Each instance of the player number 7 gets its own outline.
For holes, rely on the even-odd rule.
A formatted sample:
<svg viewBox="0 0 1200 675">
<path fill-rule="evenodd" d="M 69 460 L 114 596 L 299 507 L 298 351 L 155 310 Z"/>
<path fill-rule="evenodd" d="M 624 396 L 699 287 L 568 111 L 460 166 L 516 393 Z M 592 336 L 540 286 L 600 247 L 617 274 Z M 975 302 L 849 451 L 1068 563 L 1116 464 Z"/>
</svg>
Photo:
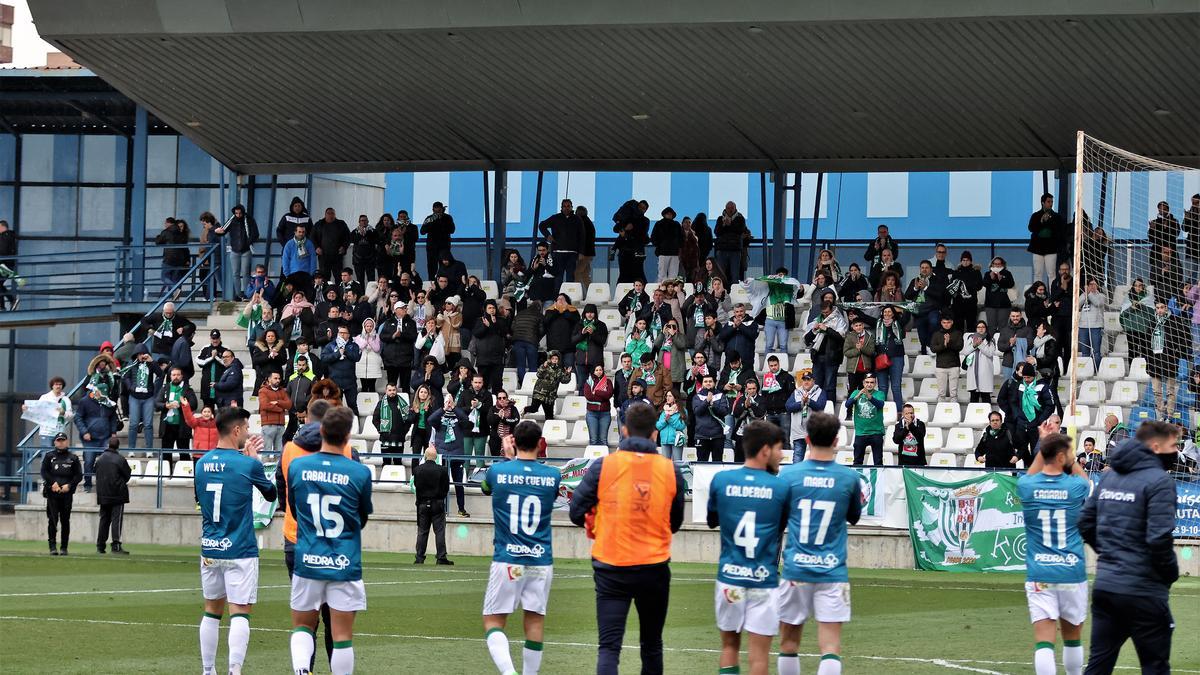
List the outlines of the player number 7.
<svg viewBox="0 0 1200 675">
<path fill-rule="evenodd" d="M 213 511 L 212 522 L 216 523 L 220 522 L 221 497 L 222 495 L 223 485 L 219 483 L 212 483 L 205 486 L 206 491 L 214 493 L 213 500 Z"/>
</svg>

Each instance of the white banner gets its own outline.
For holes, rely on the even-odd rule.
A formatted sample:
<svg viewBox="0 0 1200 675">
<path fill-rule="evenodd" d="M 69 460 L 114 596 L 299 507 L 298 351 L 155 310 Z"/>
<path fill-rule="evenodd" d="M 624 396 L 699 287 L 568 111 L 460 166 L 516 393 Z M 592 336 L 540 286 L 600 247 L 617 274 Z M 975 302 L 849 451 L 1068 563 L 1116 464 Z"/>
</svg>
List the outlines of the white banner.
<svg viewBox="0 0 1200 675">
<path fill-rule="evenodd" d="M 42 427 L 41 434 L 46 435 L 53 435 L 62 431 L 58 419 L 62 411 L 58 403 L 38 399 L 40 400 L 25 400 L 21 418 Z"/>
</svg>

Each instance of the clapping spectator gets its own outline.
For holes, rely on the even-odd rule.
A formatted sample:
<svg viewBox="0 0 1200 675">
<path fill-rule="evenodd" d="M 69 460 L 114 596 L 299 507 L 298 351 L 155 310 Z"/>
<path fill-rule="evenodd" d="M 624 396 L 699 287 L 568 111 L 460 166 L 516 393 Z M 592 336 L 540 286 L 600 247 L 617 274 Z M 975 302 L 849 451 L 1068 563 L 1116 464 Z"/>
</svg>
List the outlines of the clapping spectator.
<svg viewBox="0 0 1200 675">
<path fill-rule="evenodd" d="M 966 337 L 960 356 L 962 365 L 967 375 L 967 386 L 970 393 L 970 402 L 991 403 L 994 388 L 995 358 L 998 352 L 991 330 L 985 322 L 979 321 L 976 325 L 974 331 Z"/>
<path fill-rule="evenodd" d="M 432 213 L 426 217 L 421 226 L 419 233 L 426 236 L 427 269 L 429 278 L 433 278 L 435 274 L 439 257 L 444 252 L 449 252 L 451 245 L 451 236 L 455 231 L 456 227 L 452 216 L 446 212 L 446 206 L 441 202 L 433 202 L 431 209 Z"/>
<path fill-rule="evenodd" d="M 865 321 L 860 317 L 855 317 L 851 322 L 851 331 L 846 335 L 843 346 L 844 366 L 848 379 L 847 391 L 854 391 L 861 388 L 864 377 L 874 372 L 874 365 L 876 349 L 874 335 L 866 329 Z"/>
<path fill-rule="evenodd" d="M 809 347 L 813 365 L 813 374 L 817 384 L 836 405 L 836 383 L 838 370 L 843 358 L 844 335 L 849 329 L 845 316 L 836 306 L 833 293 L 825 293 L 821 298 L 818 307 L 818 315 L 806 326 L 804 340 Z"/>
<path fill-rule="evenodd" d="M 814 412 L 823 412 L 828 400 L 823 389 L 816 384 L 813 374 L 810 369 L 806 369 L 800 373 L 799 384 L 788 398 L 785 404 L 785 410 L 791 414 L 790 427 L 790 437 L 793 455 L 792 460 L 794 464 L 803 460 L 808 444 L 807 437 L 807 423 L 810 415 Z"/>
<path fill-rule="evenodd" d="M 528 282 L 527 272 L 524 260 L 518 251 L 514 249 L 508 249 L 506 253 L 506 261 L 501 270 L 501 292 L 505 295 L 516 295 L 518 286 L 525 286 Z"/>
<path fill-rule="evenodd" d="M 942 319 L 943 312 L 947 312 L 946 318 L 953 320 L 947 311 L 946 300 L 946 287 L 934 273 L 930 261 L 921 261 L 919 274 L 911 280 L 905 295 L 906 299 L 916 303 L 917 307 L 914 318 L 921 347 L 921 354 L 928 353 L 931 343 L 931 337 Z"/>
<path fill-rule="evenodd" d="M 657 355 L 657 360 L 670 375 L 671 381 L 678 384 L 683 382 L 687 368 L 687 356 L 686 341 L 679 329 L 675 320 L 671 319 L 666 325 L 662 334 L 658 336 L 653 346 L 653 350 Z"/>
<path fill-rule="evenodd" d="M 854 432 L 853 452 L 854 452 L 853 463 L 857 466 L 863 465 L 867 446 L 872 449 L 872 457 L 874 466 L 882 466 L 883 440 L 884 427 L 883 420 L 884 394 L 877 389 L 877 380 L 873 374 L 868 374 L 863 380 L 861 389 L 853 390 L 847 398 L 847 405 L 853 418 Z"/>
<path fill-rule="evenodd" d="M 1156 217 L 1148 223 L 1148 233 L 1147 238 L 1152 250 L 1157 251 L 1164 247 L 1171 248 L 1173 253 L 1178 241 L 1178 237 L 1181 229 L 1179 221 L 1170 212 L 1169 202 L 1161 201 L 1156 204 L 1157 213 Z"/>
<path fill-rule="evenodd" d="M 935 374 L 938 387 L 938 400 L 944 402 L 957 402 L 960 362 L 959 355 L 963 348 L 963 334 L 955 328 L 953 319 L 949 316 L 945 316 L 940 319 L 941 330 L 933 334 L 930 340 L 930 347 L 935 355 Z"/>
<path fill-rule="evenodd" d="M 1149 357 L 1147 367 L 1154 393 L 1155 408 L 1159 420 L 1170 420 L 1175 408 L 1176 397 L 1180 384 L 1177 373 L 1180 359 L 1191 362 L 1193 349 L 1189 340 L 1190 336 L 1187 323 L 1182 317 L 1170 314 L 1166 301 L 1160 298 L 1155 302 L 1155 311 L 1149 332 Z"/>
<path fill-rule="evenodd" d="M 162 373 L 144 345 L 138 344 L 135 350 L 135 360 L 122 376 L 122 385 L 129 394 L 129 411 L 128 444 L 131 449 L 138 448 L 138 434 L 144 434 L 145 448 L 153 448 L 153 416 L 155 398 L 159 391 L 163 377 Z"/>
<path fill-rule="evenodd" d="M 649 240 L 649 221 L 644 214 L 650 208 L 646 200 L 636 201 L 631 199 L 624 203 L 613 215 L 613 230 L 618 236 L 612 247 L 618 261 L 619 269 L 618 283 L 627 283 L 639 280 L 644 283 L 646 278 L 644 268 L 645 256 L 645 247 Z"/>
<path fill-rule="evenodd" d="M 224 369 L 214 388 L 217 394 L 217 407 L 223 407 L 228 406 L 243 407 L 243 365 L 231 349 L 225 349 L 221 357 Z"/>
<path fill-rule="evenodd" d="M 276 288 L 274 284 L 268 277 L 265 265 L 260 264 L 255 267 L 255 274 L 249 278 L 243 294 L 239 299 L 249 298 L 257 294 L 266 302 L 270 304 L 274 304 L 276 293 Z M 245 277 L 238 277 L 239 280 Z"/>
<path fill-rule="evenodd" d="M 1015 364 L 1023 362 L 1031 339 L 1031 334 L 1019 309 L 1011 308 L 1008 314 L 1008 320 L 1000 326 L 997 334 L 996 345 L 998 351 L 1002 354 L 1001 369 L 1002 377 L 1007 380 L 1012 374 Z"/>
<path fill-rule="evenodd" d="M 892 259 L 898 258 L 899 252 L 899 245 L 890 235 L 888 225 L 880 224 L 877 229 L 877 237 L 870 242 L 864 254 L 864 259 L 868 262 L 873 264 L 880 258 L 885 250 L 890 251 Z"/>
<path fill-rule="evenodd" d="M 409 213 L 401 209 L 397 214 L 395 227 L 389 235 L 389 248 L 387 252 L 389 268 L 389 274 L 408 272 L 415 277 L 419 277 L 415 265 L 415 255 L 418 238 L 418 226 L 410 220 Z M 437 251 L 427 249 L 427 258 L 431 255 L 436 255 Z M 450 225 L 454 226 L 451 218 Z"/>
<path fill-rule="evenodd" d="M 556 264 L 554 269 L 555 287 L 560 286 L 563 281 L 574 282 L 577 262 L 583 239 L 582 223 L 576 213 L 571 199 L 562 199 L 560 211 L 538 224 L 538 229 L 542 236 L 551 244 Z"/>
<path fill-rule="evenodd" d="M 353 339 L 360 349 L 361 357 L 355 367 L 355 373 L 359 381 L 360 391 L 375 393 L 377 380 L 384 375 L 382 355 L 382 345 L 379 333 L 376 330 L 376 323 L 374 319 L 368 318 L 361 323 L 362 331 Z"/>
<path fill-rule="evenodd" d="M 917 419 L 913 405 L 904 404 L 901 409 L 901 414 L 893 430 L 892 439 L 898 448 L 898 466 L 927 466 L 925 443 L 926 429 L 925 422 Z"/>
<path fill-rule="evenodd" d="M 953 271 L 946 261 L 948 250 L 944 244 L 939 242 L 935 246 L 934 258 L 931 261 L 933 273 L 943 284 L 947 285 L 950 283 Z"/>
<path fill-rule="evenodd" d="M 894 257 L 892 249 L 888 248 L 884 248 L 877 259 L 871 264 L 869 276 L 869 284 L 874 288 L 880 288 L 884 276 L 888 273 L 893 273 L 898 277 L 898 281 L 902 281 L 904 277 L 904 268 Z"/>
<path fill-rule="evenodd" d="M 351 340 L 349 328 L 343 325 L 338 328 L 337 337 L 322 349 L 321 358 L 328 370 L 329 378 L 341 389 L 344 403 L 358 415 L 357 401 L 358 385 L 356 377 L 356 364 L 363 357 L 358 345 Z"/>
<path fill-rule="evenodd" d="M 547 350 L 560 352 L 562 365 L 569 373 L 573 371 L 577 343 L 572 339 L 576 334 L 580 321 L 579 311 L 572 305 L 569 297 L 565 294 L 558 294 L 555 303 L 544 311 L 543 326 Z"/>
<path fill-rule="evenodd" d="M 742 255 L 746 240 L 749 236 L 745 218 L 738 210 L 735 202 L 729 201 L 717 219 L 714 232 L 715 240 L 716 260 L 730 283 L 737 283 L 742 280 L 744 272 L 742 264 Z"/>
<path fill-rule="evenodd" d="M 858 302 L 871 296 L 871 289 L 868 279 L 862 273 L 858 263 L 852 262 L 847 269 L 847 273 L 842 279 L 838 290 L 839 298 L 847 302 Z"/>
<path fill-rule="evenodd" d="M 984 309 L 986 322 L 990 326 L 1001 326 L 1007 317 L 1013 303 L 1007 292 L 1015 286 L 1015 282 L 1011 273 L 1007 268 L 1005 259 L 998 256 L 992 259 L 990 267 L 983 275 L 983 287 L 985 291 Z"/>
<path fill-rule="evenodd" d="M 905 355 L 905 332 L 900 312 L 893 306 L 884 306 L 881 310 L 880 319 L 876 324 L 874 331 L 874 368 L 880 390 L 887 396 L 890 387 L 893 402 L 898 406 L 903 406 L 902 382 L 904 370 Z"/>
<path fill-rule="evenodd" d="M 744 462 L 744 447 L 742 442 L 746 426 L 753 422 L 765 419 L 766 415 L 765 406 L 759 395 L 759 382 L 754 379 L 748 379 L 745 383 L 743 389 L 734 398 L 731 408 L 731 412 L 733 420 L 732 433 L 734 463 Z"/>
<path fill-rule="evenodd" d="M 1048 282 L 1052 279 L 1057 261 L 1057 254 L 1068 234 L 1068 227 L 1061 215 L 1054 211 L 1053 206 L 1054 199 L 1052 194 L 1046 193 L 1041 196 L 1041 208 L 1030 216 L 1028 224 L 1030 235 L 1030 242 L 1027 250 L 1032 254 L 1033 274 L 1033 281 L 1044 279 Z"/>
<path fill-rule="evenodd" d="M 673 384 L 670 371 L 660 364 L 656 364 L 655 359 L 651 352 L 641 354 L 639 367 L 634 370 L 632 375 L 633 379 L 643 381 L 645 388 L 645 397 L 652 403 L 656 410 L 661 410 L 665 399 L 666 392 L 672 390 Z"/>
<path fill-rule="evenodd" d="M 191 439 L 191 429 L 186 423 L 181 410 L 184 401 L 194 408 L 198 403 L 194 392 L 178 368 L 171 368 L 155 399 L 154 409 L 161 413 L 159 427 L 160 447 L 169 450 L 173 448 L 179 449 L 178 460 L 185 460 Z M 168 452 L 162 456 L 173 468 L 176 460 L 172 453 Z"/>
<path fill-rule="evenodd" d="M 263 450 L 268 453 L 283 453 L 283 438 L 289 413 L 294 407 L 287 390 L 283 385 L 281 373 L 273 371 L 266 378 L 262 385 L 257 391 L 262 434 L 264 443 Z"/>
<path fill-rule="evenodd" d="M 367 282 L 376 278 L 377 262 L 376 258 L 378 250 L 376 239 L 377 233 L 370 226 L 368 217 L 364 214 L 359 216 L 356 228 L 351 232 L 349 241 L 353 248 L 352 261 L 358 283 L 365 286 Z M 390 219 L 389 214 L 383 214 Z"/>
<path fill-rule="evenodd" d="M 686 431 L 687 427 L 685 411 L 677 399 L 674 391 L 668 390 L 664 396 L 664 402 L 656 426 L 658 433 L 658 439 L 662 454 L 676 461 L 683 461 L 683 449 L 686 444 L 687 438 Z"/>
<path fill-rule="evenodd" d="M 1102 355 L 1104 323 L 1104 311 L 1107 307 L 1108 301 L 1095 278 L 1089 278 L 1085 289 L 1080 294 L 1077 300 L 1079 308 L 1079 328 L 1080 356 L 1092 356 L 1094 366 L 1098 369 Z"/>
<path fill-rule="evenodd" d="M 251 360 L 255 370 L 255 378 L 253 391 L 257 391 L 263 384 L 269 374 L 275 372 L 282 374 L 288 362 L 287 357 L 287 345 L 279 336 L 278 331 L 274 328 L 269 328 L 261 336 L 250 348 Z"/>
<path fill-rule="evenodd" d="M 486 300 L 483 313 L 474 323 L 472 349 L 475 356 L 475 361 L 486 387 L 490 391 L 498 391 L 502 383 L 504 365 L 507 356 L 506 339 L 510 332 L 509 321 L 501 316 L 497 303 L 492 300 Z M 595 312 L 594 306 L 589 305 L 593 311 L 593 317 Z M 605 339 L 607 333 L 605 328 Z"/>
<path fill-rule="evenodd" d="M 881 278 L 880 283 L 874 295 L 874 301 L 879 302 L 899 304 L 904 302 L 904 290 L 900 285 L 900 277 L 894 272 L 886 272 Z"/>
<path fill-rule="evenodd" d="M 312 238 L 316 246 L 316 251 L 321 270 L 325 272 L 328 278 L 334 278 L 343 267 L 343 258 L 348 249 L 350 242 L 350 231 L 348 225 L 342 220 L 336 217 L 336 211 L 332 208 L 326 208 L 323 219 L 315 223 Z"/>
<path fill-rule="evenodd" d="M 818 258 L 814 266 L 814 273 L 823 271 L 833 284 L 837 284 L 842 280 L 843 272 L 840 264 L 829 249 L 823 249 L 818 253 Z M 857 267 L 855 262 L 850 264 Z"/>
<path fill-rule="evenodd" d="M 974 325 L 979 313 L 978 306 L 978 293 L 983 287 L 983 279 L 979 267 L 974 264 L 972 254 L 968 251 L 964 251 L 961 256 L 960 265 L 953 270 L 950 275 L 950 285 L 954 288 L 948 288 L 948 294 L 950 298 L 950 308 L 955 321 L 955 327 L 964 332 Z"/>
<path fill-rule="evenodd" d="M 779 358 L 773 354 L 766 359 L 766 371 L 762 374 L 760 390 L 767 421 L 779 427 L 786 436 L 789 432 L 791 420 L 787 413 L 786 404 L 796 387 L 795 379 L 791 374 L 782 369 Z"/>
<path fill-rule="evenodd" d="M 729 323 L 721 329 L 718 335 L 721 341 L 725 346 L 727 352 L 735 351 L 739 354 L 749 356 L 755 353 L 755 345 L 759 331 L 758 327 L 753 321 L 749 320 L 746 314 L 746 306 L 740 303 L 734 307 L 732 318 Z"/>
<path fill-rule="evenodd" d="M 450 296 L 445 302 L 441 311 L 436 318 L 437 327 L 444 344 L 445 356 L 445 368 L 450 369 L 456 365 L 461 357 L 462 347 L 462 337 L 461 330 L 464 320 L 460 308 L 460 302 L 458 296 Z"/>
</svg>

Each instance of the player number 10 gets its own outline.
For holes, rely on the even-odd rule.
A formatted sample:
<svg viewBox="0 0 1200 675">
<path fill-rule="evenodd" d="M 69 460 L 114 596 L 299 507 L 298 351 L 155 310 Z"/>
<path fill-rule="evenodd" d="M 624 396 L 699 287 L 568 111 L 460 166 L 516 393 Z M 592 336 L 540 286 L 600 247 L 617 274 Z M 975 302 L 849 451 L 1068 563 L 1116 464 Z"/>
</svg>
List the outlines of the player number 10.
<svg viewBox="0 0 1200 675">
<path fill-rule="evenodd" d="M 1043 538 L 1043 545 L 1048 548 L 1062 549 L 1067 547 L 1066 522 L 1066 511 L 1062 509 L 1042 509 L 1037 512 L 1037 517 L 1041 525 Z M 1057 547 L 1054 542 L 1055 537 L 1052 529 L 1057 531 Z"/>
<path fill-rule="evenodd" d="M 535 533 L 541 517 L 541 503 L 539 497 L 529 496 L 522 500 L 520 496 L 515 494 L 508 497 L 507 502 L 510 507 L 510 532 L 515 535 L 522 532 L 530 536 Z"/>
</svg>

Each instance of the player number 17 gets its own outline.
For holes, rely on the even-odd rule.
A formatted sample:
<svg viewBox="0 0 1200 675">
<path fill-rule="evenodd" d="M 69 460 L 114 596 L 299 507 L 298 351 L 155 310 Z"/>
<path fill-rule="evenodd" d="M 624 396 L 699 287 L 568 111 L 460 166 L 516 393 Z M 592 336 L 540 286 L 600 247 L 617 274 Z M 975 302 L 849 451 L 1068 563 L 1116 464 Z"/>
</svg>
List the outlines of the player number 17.
<svg viewBox="0 0 1200 675">
<path fill-rule="evenodd" d="M 817 546 L 824 545 L 828 529 L 835 507 L 835 503 L 831 501 L 803 499 L 798 502 L 797 507 L 801 514 L 801 523 L 797 535 L 800 544 L 808 544 L 812 513 L 815 510 L 820 512 L 820 521 L 816 532 L 812 539 L 812 544 Z"/>
</svg>

